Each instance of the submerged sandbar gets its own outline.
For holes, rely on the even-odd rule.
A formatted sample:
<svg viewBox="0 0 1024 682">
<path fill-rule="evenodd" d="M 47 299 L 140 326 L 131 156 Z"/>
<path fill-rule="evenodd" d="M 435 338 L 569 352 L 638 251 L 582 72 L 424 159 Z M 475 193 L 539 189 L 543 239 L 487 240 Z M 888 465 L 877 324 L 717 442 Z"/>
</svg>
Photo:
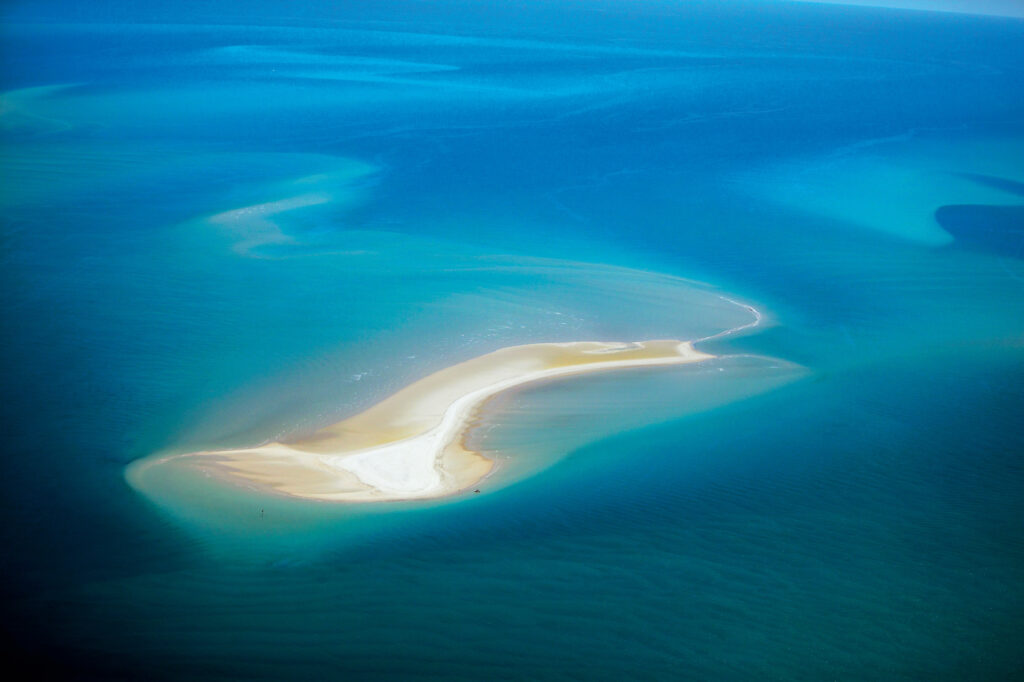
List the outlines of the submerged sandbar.
<svg viewBox="0 0 1024 682">
<path fill-rule="evenodd" d="M 134 465 L 143 468 L 171 460 L 203 468 L 242 483 L 287 495 L 321 500 L 363 502 L 441 497 L 469 488 L 489 473 L 494 463 L 479 453 L 465 448 L 464 436 L 472 426 L 477 411 L 491 396 L 527 383 L 596 371 L 698 362 L 715 357 L 695 350 L 690 343 L 676 340 L 657 340 L 631 343 L 593 342 L 544 343 L 506 347 L 441 370 L 413 383 L 366 410 L 297 441 L 275 442 L 249 448 L 206 451 L 152 457 Z"/>
</svg>

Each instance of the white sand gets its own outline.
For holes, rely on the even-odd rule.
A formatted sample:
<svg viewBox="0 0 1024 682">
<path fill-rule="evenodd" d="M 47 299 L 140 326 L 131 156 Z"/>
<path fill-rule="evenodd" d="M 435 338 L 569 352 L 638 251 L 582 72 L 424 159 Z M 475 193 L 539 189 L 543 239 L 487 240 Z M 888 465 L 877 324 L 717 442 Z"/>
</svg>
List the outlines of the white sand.
<svg viewBox="0 0 1024 682">
<path fill-rule="evenodd" d="M 671 339 L 636 343 L 575 342 L 536 344 L 508 347 L 441 370 L 414 383 L 363 412 L 294 443 L 271 443 L 247 449 L 195 452 L 160 459 L 188 458 L 188 463 L 287 495 L 326 500 L 361 501 L 431 498 L 452 494 L 474 485 L 492 469 L 493 462 L 464 447 L 463 440 L 482 404 L 494 395 L 527 383 L 597 371 L 698 362 L 714 357 L 694 350 L 691 344 Z"/>
</svg>

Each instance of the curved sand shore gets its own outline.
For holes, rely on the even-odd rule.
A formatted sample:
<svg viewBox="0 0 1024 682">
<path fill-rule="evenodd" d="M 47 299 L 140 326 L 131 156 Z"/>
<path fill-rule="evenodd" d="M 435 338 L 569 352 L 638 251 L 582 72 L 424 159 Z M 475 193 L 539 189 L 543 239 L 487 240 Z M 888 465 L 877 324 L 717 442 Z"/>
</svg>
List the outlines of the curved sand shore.
<svg viewBox="0 0 1024 682">
<path fill-rule="evenodd" d="M 504 348 L 439 371 L 408 386 L 365 411 L 304 438 L 287 444 L 275 442 L 251 448 L 200 452 L 160 457 L 150 464 L 187 457 L 187 463 L 280 493 L 312 499 L 343 501 L 377 501 L 441 497 L 474 485 L 490 471 L 494 462 L 464 447 L 463 437 L 470 428 L 478 408 L 491 397 L 503 391 L 532 382 L 595 371 L 698 362 L 714 357 L 694 350 L 691 344 L 672 339 L 632 343 L 582 342 L 529 344 Z"/>
</svg>

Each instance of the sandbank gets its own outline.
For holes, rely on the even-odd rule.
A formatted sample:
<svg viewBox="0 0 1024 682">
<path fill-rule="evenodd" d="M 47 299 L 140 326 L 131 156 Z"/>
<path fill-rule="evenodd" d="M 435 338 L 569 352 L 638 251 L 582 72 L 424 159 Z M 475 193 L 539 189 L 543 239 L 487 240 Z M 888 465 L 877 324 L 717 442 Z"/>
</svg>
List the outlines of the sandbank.
<svg viewBox="0 0 1024 682">
<path fill-rule="evenodd" d="M 475 485 L 492 470 L 493 461 L 465 447 L 464 436 L 471 429 L 480 406 L 496 394 L 529 383 L 592 372 L 698 362 L 715 357 L 695 350 L 690 343 L 672 339 L 629 343 L 595 342 L 542 343 L 507 347 L 440 370 L 413 383 L 366 410 L 304 438 L 290 442 L 273 442 L 250 448 L 204 451 L 158 457 L 154 463 L 177 459 L 239 483 L 286 495 L 328 501 L 359 502 L 432 498 L 453 494 Z"/>
</svg>

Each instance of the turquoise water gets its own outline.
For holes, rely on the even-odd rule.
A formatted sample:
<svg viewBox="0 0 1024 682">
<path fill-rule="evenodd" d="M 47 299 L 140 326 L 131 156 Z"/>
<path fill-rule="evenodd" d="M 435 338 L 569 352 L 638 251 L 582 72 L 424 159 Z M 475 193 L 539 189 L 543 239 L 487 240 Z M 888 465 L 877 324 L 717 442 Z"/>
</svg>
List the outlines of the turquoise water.
<svg viewBox="0 0 1024 682">
<path fill-rule="evenodd" d="M 1022 21 L 805 4 L 741 3 L 545 3 L 505 8 L 463 3 L 241 8 L 226 2 L 191 8 L 13 6 L 5 11 L 0 109 L 5 453 L 3 460 L 5 637 L 41 675 L 104 679 L 1012 679 L 1024 666 L 1015 636 L 1024 615 L 1024 429 L 1024 198 Z M 352 507 L 272 498 L 173 473 L 144 495 L 127 484 L 124 468 L 148 454 L 253 444 L 312 433 L 441 368 L 513 343 L 654 338 L 706 339 L 699 348 L 724 357 L 702 365 L 597 375 L 538 385 L 495 399 L 471 440 L 499 463 L 478 496 Z"/>
</svg>

